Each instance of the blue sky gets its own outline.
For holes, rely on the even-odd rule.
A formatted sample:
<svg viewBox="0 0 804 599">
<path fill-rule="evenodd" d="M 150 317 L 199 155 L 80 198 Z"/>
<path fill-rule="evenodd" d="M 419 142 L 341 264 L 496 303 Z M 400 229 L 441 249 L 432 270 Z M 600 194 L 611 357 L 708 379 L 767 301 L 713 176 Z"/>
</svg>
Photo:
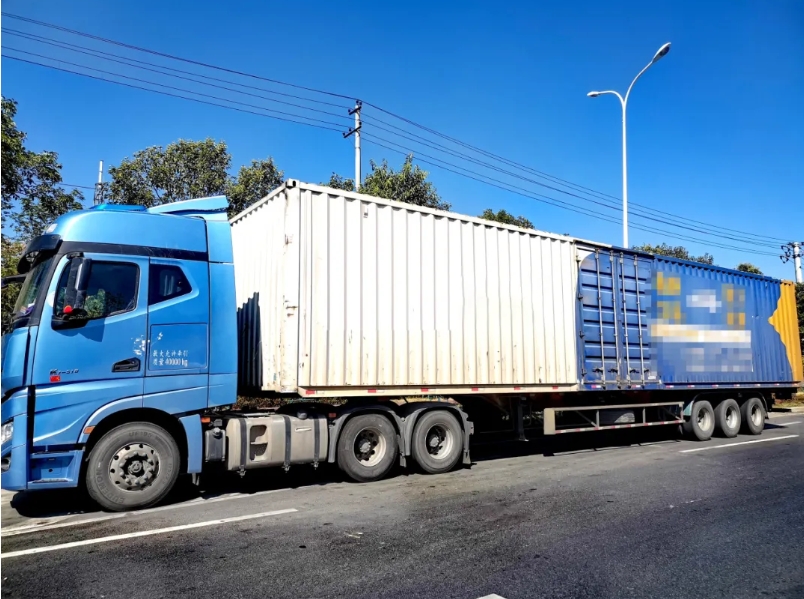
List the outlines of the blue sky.
<svg viewBox="0 0 804 599">
<path fill-rule="evenodd" d="M 615 97 L 586 98 L 591 89 L 623 90 L 665 41 L 673 44 L 669 55 L 651 68 L 636 85 L 628 109 L 629 201 L 718 226 L 789 240 L 804 240 L 804 109 L 804 3 L 796 1 L 559 2 L 461 3 L 460 11 L 440 2 L 222 2 L 188 1 L 120 3 L 5 0 L 3 10 L 171 54 L 362 99 L 457 138 L 549 174 L 619 198 L 621 194 L 620 109 Z M 92 185 L 100 158 L 111 165 L 147 146 L 208 137 L 227 141 L 236 166 L 270 154 L 289 177 L 314 182 L 326 180 L 333 171 L 349 176 L 353 174 L 353 144 L 337 133 L 176 99 L 2 59 L 2 93 L 19 101 L 18 123 L 28 134 L 31 148 L 59 151 L 67 183 Z M 621 225 L 566 211 L 423 164 L 443 197 L 459 212 L 477 214 L 489 206 L 527 216 L 539 229 L 620 244 Z M 778 248 L 724 239 L 669 227 L 661 222 L 632 221 L 712 242 L 692 242 L 661 233 L 631 229 L 631 243 L 681 243 L 697 254 L 708 250 L 723 267 L 750 260 L 772 276 L 792 278 L 792 265 L 750 251 L 776 252 Z M 3 52 L 11 47 L 202 91 L 270 107 L 270 102 L 176 81 L 2 34 Z M 164 64 L 169 62 L 3 17 L 3 26 Z M 616 221 L 620 214 L 441 154 L 441 158 L 551 197 L 577 203 Z M 364 141 L 364 173 L 370 159 L 401 163 L 402 156 Z M 386 119 L 418 135 L 428 135 L 367 107 L 365 133 L 372 134 L 371 117 Z M 374 134 L 435 156 L 434 150 L 374 128 Z M 344 115 L 350 100 L 315 96 L 340 107 L 317 107 Z M 747 247 L 745 252 L 716 247 L 714 243 Z M 240 78 L 247 84 L 269 87 L 268 83 Z M 300 93 L 290 88 L 272 86 L 277 92 Z M 347 118 L 323 117 L 348 124 Z M 202 70 L 174 63 L 175 68 Z"/>
</svg>

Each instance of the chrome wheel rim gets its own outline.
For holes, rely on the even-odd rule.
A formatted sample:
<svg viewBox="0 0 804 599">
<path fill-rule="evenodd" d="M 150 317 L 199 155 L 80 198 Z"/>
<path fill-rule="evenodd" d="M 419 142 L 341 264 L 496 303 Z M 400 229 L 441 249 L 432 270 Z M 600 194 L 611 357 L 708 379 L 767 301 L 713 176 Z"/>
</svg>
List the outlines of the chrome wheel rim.
<svg viewBox="0 0 804 599">
<path fill-rule="evenodd" d="M 451 454 L 455 441 L 452 431 L 441 425 L 437 424 L 429 428 L 425 435 L 425 445 L 430 456 L 435 459 L 440 460 L 447 458 Z"/>
</svg>

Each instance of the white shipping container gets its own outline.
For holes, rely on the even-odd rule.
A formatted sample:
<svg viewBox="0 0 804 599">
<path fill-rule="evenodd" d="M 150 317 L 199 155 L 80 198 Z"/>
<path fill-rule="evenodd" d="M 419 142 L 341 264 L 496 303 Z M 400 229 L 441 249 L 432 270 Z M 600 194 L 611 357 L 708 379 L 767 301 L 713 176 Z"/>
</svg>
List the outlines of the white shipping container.
<svg viewBox="0 0 804 599">
<path fill-rule="evenodd" d="M 576 302 L 578 272 L 573 239 L 290 180 L 232 220 L 238 317 L 241 388 L 319 396 L 390 394 L 481 393 L 577 389 Z"/>
</svg>

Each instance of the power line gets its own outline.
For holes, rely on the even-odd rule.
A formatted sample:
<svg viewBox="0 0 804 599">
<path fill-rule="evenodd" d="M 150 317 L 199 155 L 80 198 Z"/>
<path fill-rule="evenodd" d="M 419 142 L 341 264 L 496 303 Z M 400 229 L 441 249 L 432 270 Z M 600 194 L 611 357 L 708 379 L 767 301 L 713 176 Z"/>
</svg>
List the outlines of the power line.
<svg viewBox="0 0 804 599">
<path fill-rule="evenodd" d="M 274 119 L 336 132 L 340 133 L 340 129 L 295 120 L 287 118 L 279 117 L 250 110 L 203 100 L 162 91 L 127 83 L 75 71 L 7 55 L 4 55 L 5 58 L 50 69 L 110 83 L 172 97 L 191 101 L 203 104 L 225 108 L 241 112 Z"/>
<path fill-rule="evenodd" d="M 92 186 L 79 185 L 66 183 L 59 183 L 58 185 L 65 187 L 78 188 L 83 189 L 92 190 L 96 189 Z"/>
<path fill-rule="evenodd" d="M 615 197 L 537 170 L 517 162 L 487 151 L 425 126 L 371 103 L 367 102 L 365 104 L 396 119 L 465 148 L 508 165 L 569 188 L 604 200 L 604 203 L 565 190 L 541 183 L 476 159 L 461 152 L 455 152 L 440 143 L 431 144 L 429 140 L 378 118 L 373 119 L 407 135 L 403 135 L 378 127 L 388 132 L 410 140 L 409 135 L 424 141 L 427 146 L 507 175 L 519 178 L 529 182 L 587 202 L 592 202 L 610 209 L 615 208 L 610 204 L 611 200 L 620 201 Z M 144 48 L 33 19 L 3 12 L 6 17 L 99 41 L 173 60 L 243 76 L 320 94 L 352 100 L 349 96 L 305 86 L 299 85 L 214 65 Z M 101 51 L 96 51 L 89 48 L 55 40 L 8 28 L 8 32 L 30 40 L 62 47 L 69 46 L 92 52 L 92 56 L 116 62 L 121 62 L 107 57 L 112 56 L 128 61 L 126 64 L 135 68 L 144 68 L 130 63 L 134 62 L 172 71 L 188 74 L 205 79 L 223 82 L 232 85 L 260 90 L 268 93 L 289 96 L 305 101 L 332 105 L 340 107 L 339 105 L 318 100 L 251 86 L 239 83 L 160 65 Z M 641 212 L 654 212 L 672 217 L 675 221 L 684 221 L 701 224 L 716 230 L 729 231 L 754 238 L 745 240 L 727 235 L 684 225 L 677 222 L 665 222 L 670 226 L 689 230 L 710 236 L 734 240 L 743 243 L 752 243 L 760 245 L 771 245 L 761 239 L 782 241 L 782 239 L 709 224 L 705 222 L 678 216 L 637 203 L 631 205 L 641 206 Z M 272 112 L 323 123 L 336 125 L 328 121 L 323 121 L 302 115 L 273 110 L 229 99 L 210 95 L 140 79 L 72 63 L 67 63 L 83 68 L 167 88 L 255 108 L 268 112 Z M 254 114 L 261 116 L 270 116 L 229 106 L 204 101 L 123 83 L 55 67 L 13 57 L 8 57 L 13 59 L 88 77 L 166 95 Z M 180 77 L 159 71 L 152 71 L 169 77 L 174 76 L 201 84 L 228 90 L 237 93 L 246 93 L 239 90 L 213 85 L 197 80 Z M 306 110 L 321 112 L 341 118 L 341 116 L 307 107 L 247 93 L 268 101 L 284 103 Z M 317 126 L 311 124 L 278 117 L 269 117 L 312 126 Z M 652 216 L 636 212 L 641 218 L 655 220 Z M 696 239 L 702 243 L 715 243 Z M 43 57 L 52 60 L 62 60 L 49 57 Z M 594 218 L 600 218 L 599 214 L 594 214 Z M 671 235 L 681 238 L 678 234 Z M 324 129 L 329 127 L 318 127 Z"/>
<path fill-rule="evenodd" d="M 276 95 L 343 109 L 348 109 L 344 105 L 335 103 L 277 91 L 202 74 L 136 59 L 122 55 L 95 49 L 21 31 L 11 28 L 3 27 L 2 32 L 12 36 L 68 50 L 146 70 L 154 70 L 137 65 L 145 65 L 163 70 L 154 71 L 169 76 L 175 76 L 163 71 L 169 71 L 191 75 L 205 79 L 265 92 L 272 95 Z M 258 95 L 257 96 L 265 99 L 327 114 L 340 117 L 344 115 L 316 109 L 292 103 L 285 102 Z M 237 90 L 230 90 L 239 93 L 254 95 Z M 211 85 L 192 79 L 187 79 L 207 85 Z"/>
<path fill-rule="evenodd" d="M 329 96 L 352 100 L 352 97 L 328 91 L 286 82 L 232 69 L 181 57 L 121 42 L 38 20 L 2 11 L 2 16 L 84 37 L 127 48 L 183 62 L 247 77 Z"/>
<path fill-rule="evenodd" d="M 461 152 L 454 152 L 432 144 L 427 141 L 421 141 L 420 143 L 431 148 L 485 167 L 500 173 L 526 181 L 557 192 L 613 210 L 621 210 L 620 206 L 614 206 L 599 200 L 592 199 L 549 185 L 540 182 L 511 171 L 505 170 L 487 162 L 481 161 Z M 747 240 L 743 238 L 725 234 L 711 232 L 707 230 L 687 225 L 667 222 L 672 226 L 706 235 L 744 243 L 751 243 L 775 248 L 778 244 L 756 240 Z M 650 220 L 655 220 L 652 215 L 646 215 L 637 210 L 633 216 Z M 395 134 L 394 132 L 384 127 L 374 124 L 373 127 Z M 396 133 L 398 136 L 415 142 L 415 140 L 407 135 Z M 372 119 L 368 119 L 370 124 Z"/>
<path fill-rule="evenodd" d="M 632 201 L 630 211 L 638 215 L 642 214 L 645 218 L 652 218 L 651 212 L 671 217 L 675 222 L 666 222 L 668 224 L 714 236 L 726 237 L 731 240 L 735 238 L 696 228 L 690 228 L 686 225 L 676 223 L 685 221 L 702 225 L 708 227 L 755 238 L 757 243 L 775 247 L 782 239 L 711 224 L 686 217 L 679 216 L 638 203 Z M 522 164 L 509 160 L 466 143 L 457 140 L 453 142 L 505 163 L 556 183 L 564 185 L 576 190 L 591 193 L 608 203 L 605 204 L 559 189 L 563 193 L 615 209 L 621 210 L 621 199 L 565 180 L 542 172 Z M 375 122 L 373 126 L 399 136 L 406 137 L 402 132 L 424 142 L 430 142 L 428 139 L 373 116 L 368 116 L 367 122 Z M 413 123 L 404 117 L 398 116 L 367 102 L 365 104 L 400 119 Z M 446 145 L 436 143 L 428 146 L 437 149 L 447 148 L 441 151 L 449 151 Z M 396 133 L 377 125 L 376 122 L 386 125 L 402 133 Z M 435 132 L 436 134 L 449 140 L 454 140 L 454 138 Z M 427 131 L 435 131 L 422 125 L 415 125 Z M 458 151 L 457 154 L 469 160 L 468 155 Z M 535 182 L 534 183 L 552 189 L 556 188 Z M 613 205 L 607 198 L 618 203 Z"/>
<path fill-rule="evenodd" d="M 318 123 L 339 127 L 340 124 L 303 115 L 276 110 L 223 97 L 200 93 L 195 91 L 142 79 L 84 65 L 18 49 L 7 46 L 4 46 L 3 51 L 12 51 L 45 59 L 109 75 L 177 91 L 199 95 L 204 97 L 258 109 L 287 116 L 305 119 Z M 4 54 L 6 57 L 49 68 L 56 68 L 46 64 L 24 60 Z"/>
<path fill-rule="evenodd" d="M 619 224 L 619 220 L 592 211 L 548 196 L 539 196 L 520 187 L 515 186 L 484 175 L 480 175 L 471 171 L 467 175 L 464 168 L 428 155 L 429 160 L 418 158 L 423 154 L 418 154 L 417 161 L 445 170 L 464 177 L 550 205 L 612 223 Z M 674 238 L 737 251 L 759 255 L 776 256 L 775 253 L 752 250 L 687 236 L 673 232 L 640 225 L 633 226 L 640 230 L 667 235 Z M 364 133 L 364 139 L 378 146 L 404 155 L 412 151 L 388 140 Z M 403 149 L 391 147 L 382 142 L 390 143 Z"/>
</svg>

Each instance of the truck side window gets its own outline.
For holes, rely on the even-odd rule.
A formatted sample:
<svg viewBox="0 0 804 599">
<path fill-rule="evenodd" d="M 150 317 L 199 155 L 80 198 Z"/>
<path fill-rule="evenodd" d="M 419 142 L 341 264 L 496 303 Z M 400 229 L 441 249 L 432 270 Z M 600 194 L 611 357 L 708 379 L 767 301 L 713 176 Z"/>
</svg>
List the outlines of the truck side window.
<svg viewBox="0 0 804 599">
<path fill-rule="evenodd" d="M 192 289 L 188 281 L 181 268 L 173 265 L 151 264 L 150 268 L 149 287 L 149 306 L 158 303 L 184 295 L 190 292 Z"/>
<path fill-rule="evenodd" d="M 89 319 L 100 319 L 134 310 L 136 306 L 139 275 L 139 268 L 136 264 L 119 262 L 109 262 L 93 261 L 89 279 L 87 293 L 84 307 Z M 64 301 L 69 270 L 69 264 L 61 274 L 57 291 L 54 313 L 59 316 L 63 315 Z"/>
</svg>

